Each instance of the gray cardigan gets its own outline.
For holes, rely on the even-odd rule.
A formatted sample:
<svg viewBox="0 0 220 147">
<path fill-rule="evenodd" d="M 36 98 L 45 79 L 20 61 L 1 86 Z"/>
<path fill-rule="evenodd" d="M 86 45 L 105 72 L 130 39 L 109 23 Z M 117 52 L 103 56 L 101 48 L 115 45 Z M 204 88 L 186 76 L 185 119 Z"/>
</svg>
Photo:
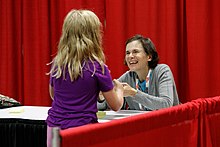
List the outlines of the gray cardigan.
<svg viewBox="0 0 220 147">
<path fill-rule="evenodd" d="M 169 107 L 174 106 L 179 104 L 179 100 L 178 96 L 177 91 L 172 73 L 168 65 L 164 64 L 158 64 L 152 71 L 151 76 L 149 80 L 149 84 L 148 93 L 144 93 L 144 92 L 138 90 L 137 94 L 133 97 L 125 97 L 125 102 L 127 102 L 129 109 L 134 110 L 140 110 L 139 103 L 143 106 L 144 106 L 146 110 L 155 110 Z M 128 71 L 122 75 L 118 80 L 121 82 L 125 82 L 129 84 L 131 87 L 135 88 L 136 86 L 136 80 L 137 76 L 136 72 Z"/>
</svg>

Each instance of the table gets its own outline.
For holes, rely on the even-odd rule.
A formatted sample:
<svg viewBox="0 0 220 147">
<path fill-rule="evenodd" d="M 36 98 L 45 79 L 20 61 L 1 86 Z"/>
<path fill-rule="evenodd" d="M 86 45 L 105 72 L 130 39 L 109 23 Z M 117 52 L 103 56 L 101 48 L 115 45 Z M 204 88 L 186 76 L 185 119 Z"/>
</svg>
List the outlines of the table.
<svg viewBox="0 0 220 147">
<path fill-rule="evenodd" d="M 3 147 L 15 147 L 22 146 L 41 147 L 46 147 L 46 134 L 47 126 L 45 122 L 45 120 L 47 116 L 47 112 L 50 107 L 27 106 L 26 106 L 17 106 L 19 107 L 14 107 L 2 109 L 0 109 L 0 135 L 1 141 L 0 145 Z"/>
<path fill-rule="evenodd" d="M 102 118 L 98 119 L 98 122 L 102 123 L 107 122 L 114 120 L 120 119 L 136 115 L 149 112 L 150 111 L 146 111 L 130 110 L 121 110 L 116 112 L 111 110 L 109 111 L 104 111 L 106 112 L 106 116 Z"/>
<path fill-rule="evenodd" d="M 6 147 L 28 146 L 35 147 L 46 147 L 46 134 L 47 126 L 45 121 L 47 117 L 47 113 L 50 107 L 36 106 L 18 106 L 16 107 L 7 108 L 3 109 L 0 109 L 0 130 L 1 146 Z M 97 120 L 101 123 L 109 122 L 110 121 L 127 117 L 139 114 L 146 112 L 147 111 L 125 110 L 121 110 L 117 112 L 111 111 L 104 111 L 106 112 L 106 116 Z"/>
</svg>

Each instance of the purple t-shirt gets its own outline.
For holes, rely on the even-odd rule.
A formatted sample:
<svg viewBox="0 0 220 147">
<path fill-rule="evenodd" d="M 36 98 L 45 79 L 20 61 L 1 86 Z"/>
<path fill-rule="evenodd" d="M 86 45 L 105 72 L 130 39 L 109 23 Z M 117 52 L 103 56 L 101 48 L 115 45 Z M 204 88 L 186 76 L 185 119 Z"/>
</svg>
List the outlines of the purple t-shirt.
<svg viewBox="0 0 220 147">
<path fill-rule="evenodd" d="M 65 81 L 62 76 L 57 79 L 53 77 L 50 77 L 50 84 L 54 89 L 54 99 L 51 107 L 48 112 L 48 116 L 46 120 L 48 126 L 53 127 L 59 127 L 62 129 L 64 129 L 72 127 L 81 126 L 86 124 L 95 123 L 97 122 L 97 118 L 96 114 L 97 110 L 97 101 L 100 91 L 106 92 L 113 89 L 113 85 L 111 76 L 107 67 L 107 66 L 104 67 L 105 71 L 102 75 L 102 69 L 99 63 L 96 60 L 94 63 L 96 70 L 94 74 L 94 67 L 91 61 L 83 66 L 83 76 L 78 78 L 78 79 L 71 82 L 69 75 L 67 71 L 66 72 Z"/>
</svg>

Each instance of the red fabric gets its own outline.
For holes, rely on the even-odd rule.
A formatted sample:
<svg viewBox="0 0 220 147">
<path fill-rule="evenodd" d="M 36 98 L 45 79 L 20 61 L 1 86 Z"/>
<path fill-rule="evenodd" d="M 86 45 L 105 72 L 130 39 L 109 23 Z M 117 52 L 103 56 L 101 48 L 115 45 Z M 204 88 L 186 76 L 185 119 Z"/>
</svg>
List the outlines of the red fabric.
<svg viewBox="0 0 220 147">
<path fill-rule="evenodd" d="M 220 124 L 219 126 L 220 122 L 220 112 L 217 113 L 211 114 L 210 114 L 207 116 L 206 117 L 207 121 L 206 119 L 207 123 L 207 128 L 209 128 L 208 130 L 210 131 L 211 141 L 213 147 L 219 147 L 220 145 Z"/>
<path fill-rule="evenodd" d="M 219 141 L 220 135 L 220 96 L 216 96 L 218 97 L 206 98 L 202 98 L 194 101 L 192 102 L 199 103 L 201 106 L 200 114 L 200 118 L 199 135 L 200 133 L 199 140 L 199 146 L 204 147 L 210 146 L 215 147 L 216 147 L 220 146 L 220 139 Z"/>
<path fill-rule="evenodd" d="M 220 45 L 219 41 L 220 39 L 220 10 L 218 6 L 220 3 L 220 1 L 216 0 L 210 1 L 206 0 L 196 1 L 186 0 L 186 16 L 187 27 L 186 31 L 187 35 L 187 39 L 185 43 L 187 44 L 187 52 L 188 64 L 187 68 L 189 72 L 188 75 L 189 79 L 190 93 L 189 98 L 202 97 L 211 97 L 215 96 L 220 95 L 220 81 L 219 83 L 220 78 L 219 73 L 220 75 L 220 68 L 218 68 L 220 61 L 220 49 L 219 51 Z"/>
<path fill-rule="evenodd" d="M 130 0 L 70 0 L 58 0 L 54 1 L 36 0 L 6 0 L 0 0 L 0 52 L 1 56 L 0 69 L 0 93 L 14 98 L 25 105 L 43 105 L 50 106 L 51 102 L 48 91 L 48 76 L 44 75 L 49 71 L 49 66 L 45 65 L 49 63 L 56 52 L 64 17 L 71 8 L 78 8 L 94 10 L 104 25 L 104 41 L 105 53 L 107 57 L 107 63 L 110 69 L 113 78 L 117 78 L 128 68 L 123 64 L 124 58 L 125 48 L 124 44 L 126 39 L 137 33 L 150 37 L 155 44 L 160 56 L 160 62 L 168 64 L 171 68 L 173 72 L 181 102 L 185 102 L 193 100 L 199 97 L 210 97 L 220 95 L 220 68 L 218 68 L 220 63 L 220 46 L 219 42 L 220 38 L 220 10 L 218 7 L 220 4 L 220 0 L 200 0 L 199 3 L 195 0 L 186 0 L 182 1 L 172 0 L 155 1 L 149 0 L 140 0 L 136 1 Z"/>
<path fill-rule="evenodd" d="M 77 146 L 92 146 L 96 147 L 107 146 L 184 146 L 197 146 L 198 136 L 198 120 L 199 108 L 197 105 L 189 103 L 190 104 L 185 104 L 175 107 L 169 109 L 165 109 L 144 114 L 140 114 L 140 115 L 118 120 L 116 120 L 106 123 L 89 125 L 76 128 L 72 128 L 65 130 L 60 130 L 61 141 L 62 139 L 61 146 L 64 147 L 68 147 L 72 145 Z"/>
<path fill-rule="evenodd" d="M 209 128 L 211 139 L 212 145 L 213 147 L 217 147 L 220 146 L 220 138 L 219 140 L 220 136 L 220 96 L 216 97 L 208 99 L 209 101 L 208 105 L 209 109 L 209 110 L 206 116 L 207 122 L 207 124 L 206 122 L 208 128 Z"/>
<path fill-rule="evenodd" d="M 6 0 L 8 1 L 1 0 L 0 3 L 0 53 L 1 57 L 0 66 L 0 93 L 3 94 L 16 98 L 18 101 L 22 102 L 23 92 L 24 87 L 23 86 L 23 80 L 22 51 L 22 29 L 21 31 L 22 24 L 22 20 L 20 19 L 22 16 L 22 9 L 21 0 L 13 1 L 15 0 Z"/>
<path fill-rule="evenodd" d="M 209 98 L 202 98 L 177 106 L 171 108 L 163 109 L 156 111 L 138 115 L 123 119 L 117 120 L 112 121 L 108 123 L 98 124 L 94 124 L 60 131 L 60 135 L 62 140 L 61 145 L 63 147 L 68 147 L 73 145 L 80 146 L 92 146 L 96 147 L 113 146 L 180 146 L 184 147 L 187 146 L 212 147 L 216 147 L 220 146 L 220 140 L 219 142 L 220 134 L 220 96 Z"/>
<path fill-rule="evenodd" d="M 46 74 L 51 68 L 45 64 L 49 63 L 56 52 L 64 17 L 70 9 L 77 9 L 81 8 L 93 10 L 104 24 L 105 9 L 104 0 L 69 1 L 69 0 L 56 1 L 34 0 L 16 0 L 18 1 L 11 0 L 3 1 L 5 0 L 0 0 L 0 17 L 1 15 L 0 24 L 0 47 L 1 58 L 0 67 L 0 93 L 16 99 L 24 105 L 40 105 L 51 106 L 51 100 L 48 92 L 49 78 Z"/>
</svg>

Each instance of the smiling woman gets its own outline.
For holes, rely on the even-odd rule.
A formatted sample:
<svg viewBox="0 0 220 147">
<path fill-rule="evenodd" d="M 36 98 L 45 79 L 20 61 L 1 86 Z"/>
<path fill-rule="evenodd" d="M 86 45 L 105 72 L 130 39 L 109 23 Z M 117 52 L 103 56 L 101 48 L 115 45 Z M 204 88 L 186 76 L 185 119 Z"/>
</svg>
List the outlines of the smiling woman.
<svg viewBox="0 0 220 147">
<path fill-rule="evenodd" d="M 127 40 L 126 44 L 126 48 L 125 63 L 129 68 L 130 70 L 124 73 L 118 80 L 123 84 L 124 92 L 124 97 L 125 101 L 123 109 L 138 110 L 155 110 L 170 107 L 179 104 L 179 100 L 174 79 L 172 72 L 168 65 L 164 64 L 158 64 L 159 60 L 159 56 L 153 43 L 150 38 L 146 38 L 141 35 L 136 35 Z"/>
<path fill-rule="evenodd" d="M 141 43 L 137 40 L 127 44 L 126 49 L 126 54 L 125 59 L 126 63 L 128 66 L 130 70 L 138 72 L 139 71 L 139 78 L 142 81 L 146 79 L 146 71 L 150 70 L 149 69 L 148 64 L 148 62 L 152 61 L 152 59 L 151 55 L 150 55 L 145 52 L 143 47 Z M 140 76 L 141 74 L 145 74 L 142 76 Z M 141 72 L 142 71 L 144 72 Z"/>
<path fill-rule="evenodd" d="M 159 60 L 159 57 L 154 44 L 150 39 L 151 38 L 146 38 L 141 35 L 136 35 L 127 40 L 126 44 L 126 48 L 125 63 L 129 68 L 130 70 L 123 74 L 118 80 L 123 83 L 124 89 L 125 104 L 128 106 L 128 109 L 137 110 L 155 110 L 170 107 L 179 104 L 179 101 L 174 79 L 171 70 L 168 65 L 164 64 L 158 64 Z"/>
</svg>

